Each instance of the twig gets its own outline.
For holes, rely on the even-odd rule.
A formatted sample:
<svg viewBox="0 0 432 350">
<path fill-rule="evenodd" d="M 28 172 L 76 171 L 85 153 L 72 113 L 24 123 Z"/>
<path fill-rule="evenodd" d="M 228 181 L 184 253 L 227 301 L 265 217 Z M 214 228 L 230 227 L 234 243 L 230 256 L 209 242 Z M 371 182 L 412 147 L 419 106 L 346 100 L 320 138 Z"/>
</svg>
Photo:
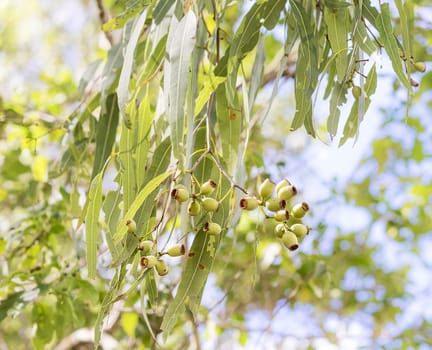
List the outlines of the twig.
<svg viewBox="0 0 432 350">
<path fill-rule="evenodd" d="M 103 0 L 96 0 L 97 5 L 99 12 L 99 18 L 102 25 L 107 22 L 109 21 L 109 17 L 103 4 Z M 106 38 L 112 47 L 114 44 L 114 40 L 112 35 L 111 32 L 107 31 L 103 31 Z"/>
</svg>

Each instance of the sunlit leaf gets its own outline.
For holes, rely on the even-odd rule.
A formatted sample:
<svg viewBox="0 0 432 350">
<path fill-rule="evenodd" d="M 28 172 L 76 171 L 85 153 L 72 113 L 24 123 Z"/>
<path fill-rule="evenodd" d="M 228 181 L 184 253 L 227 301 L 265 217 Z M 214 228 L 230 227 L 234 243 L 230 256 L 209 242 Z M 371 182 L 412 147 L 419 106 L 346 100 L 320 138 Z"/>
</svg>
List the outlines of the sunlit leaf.
<svg viewBox="0 0 432 350">
<path fill-rule="evenodd" d="M 96 278 L 97 244 L 99 236 L 98 223 L 99 215 L 102 205 L 102 182 L 103 174 L 100 173 L 94 177 L 91 183 L 88 195 L 88 208 L 85 221 L 86 239 L 86 257 L 87 261 L 89 278 Z"/>
<path fill-rule="evenodd" d="M 113 238 L 116 243 L 120 242 L 127 233 L 127 229 L 126 222 L 131 219 L 133 219 L 136 213 L 148 195 L 155 191 L 166 178 L 171 175 L 171 172 L 166 172 L 154 178 L 145 184 L 144 188 L 138 193 L 125 214 L 124 217 L 119 224 L 117 228 L 117 231 Z"/>
<path fill-rule="evenodd" d="M 118 105 L 121 116 L 125 123 L 128 128 L 132 128 L 132 122 L 126 110 L 126 108 L 129 98 L 129 83 L 132 70 L 133 61 L 134 57 L 135 49 L 137 45 L 139 37 L 144 26 L 147 15 L 147 10 L 144 10 L 142 14 L 137 18 L 131 30 L 131 34 L 125 50 L 123 64 L 121 71 L 118 85 L 116 90 L 118 98 Z"/>
<path fill-rule="evenodd" d="M 172 19 L 167 41 L 167 55 L 164 65 L 164 85 L 168 119 L 170 124 L 173 153 L 178 160 L 182 160 L 184 156 L 183 152 L 184 142 L 185 114 L 185 107 L 187 92 L 190 58 L 195 45 L 196 35 L 197 20 L 196 16 L 191 9 L 179 22 L 174 15 Z"/>
</svg>

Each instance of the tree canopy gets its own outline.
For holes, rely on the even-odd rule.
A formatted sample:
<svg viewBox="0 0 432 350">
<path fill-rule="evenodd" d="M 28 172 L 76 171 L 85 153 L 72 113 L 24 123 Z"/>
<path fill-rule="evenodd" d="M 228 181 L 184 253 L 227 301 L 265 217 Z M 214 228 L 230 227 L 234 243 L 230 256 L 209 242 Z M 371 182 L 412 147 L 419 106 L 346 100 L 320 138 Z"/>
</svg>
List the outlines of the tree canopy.
<svg viewBox="0 0 432 350">
<path fill-rule="evenodd" d="M 431 315 L 424 310 L 432 285 L 429 275 L 432 221 L 430 155 L 432 125 L 429 120 L 431 73 L 426 71 L 431 37 L 427 2 L 410 0 L 389 2 L 364 0 L 153 1 L 135 0 L 107 1 L 65 3 L 7 2 L 0 16 L 5 29 L 0 35 L 5 70 L 0 72 L 4 87 L 0 101 L 1 169 L 0 306 L 0 343 L 3 348 L 65 349 L 87 347 L 186 349 L 238 347 L 261 348 L 324 348 L 332 345 L 347 348 L 419 348 L 432 342 Z M 347 154 L 322 162 L 319 156 L 336 145 Z"/>
</svg>

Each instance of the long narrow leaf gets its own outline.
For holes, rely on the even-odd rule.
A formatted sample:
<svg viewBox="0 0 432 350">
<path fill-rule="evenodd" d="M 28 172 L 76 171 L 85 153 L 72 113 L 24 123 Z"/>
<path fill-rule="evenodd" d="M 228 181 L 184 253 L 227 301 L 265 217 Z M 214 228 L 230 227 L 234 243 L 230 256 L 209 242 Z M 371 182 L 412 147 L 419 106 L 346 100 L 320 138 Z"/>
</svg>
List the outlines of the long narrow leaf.
<svg viewBox="0 0 432 350">
<path fill-rule="evenodd" d="M 126 234 L 127 230 L 126 223 L 129 219 L 133 219 L 133 218 L 140 207 L 149 194 L 156 190 L 165 179 L 171 175 L 171 172 L 167 172 L 154 178 L 146 184 L 144 188 L 139 192 L 122 219 L 118 226 L 116 234 L 114 236 L 114 242 L 119 243 Z"/>
<path fill-rule="evenodd" d="M 94 279 L 96 276 L 97 244 L 99 234 L 98 229 L 98 223 L 99 215 L 102 205 L 102 173 L 97 174 L 91 182 L 88 198 L 88 207 L 85 224 L 86 234 L 86 256 L 88 267 L 88 274 L 89 278 Z"/>
<path fill-rule="evenodd" d="M 106 112 L 101 111 L 100 117 L 96 127 L 96 143 L 95 158 L 93 166 L 92 178 L 101 171 L 106 161 L 111 154 L 117 130 L 119 116 L 119 112 L 117 102 L 116 94 L 110 94 L 106 101 Z"/>
<path fill-rule="evenodd" d="M 137 45 L 139 36 L 144 26 L 147 15 L 147 9 L 142 12 L 142 13 L 135 22 L 132 29 L 131 35 L 127 44 L 124 56 L 124 59 L 122 68 L 117 89 L 118 103 L 120 114 L 128 128 L 131 128 L 131 121 L 126 110 L 127 105 L 129 97 L 129 84 L 132 68 L 135 50 Z"/>
<path fill-rule="evenodd" d="M 184 155 L 183 147 L 184 147 L 185 109 L 190 61 L 191 55 L 195 45 L 196 36 L 197 18 L 191 9 L 178 23 L 176 16 L 173 16 L 167 40 L 167 58 L 164 65 L 164 85 L 168 118 L 170 124 L 173 149 L 173 154 L 178 160 L 182 160 Z"/>
<path fill-rule="evenodd" d="M 406 88 L 410 89 L 410 83 L 407 77 L 404 72 L 399 52 L 399 48 L 397 40 L 393 32 L 393 27 L 391 17 L 390 9 L 388 3 L 381 4 L 381 13 L 375 18 L 377 30 L 378 30 L 380 34 L 380 38 L 389 57 L 391 61 L 393 69 L 401 82 Z"/>
</svg>

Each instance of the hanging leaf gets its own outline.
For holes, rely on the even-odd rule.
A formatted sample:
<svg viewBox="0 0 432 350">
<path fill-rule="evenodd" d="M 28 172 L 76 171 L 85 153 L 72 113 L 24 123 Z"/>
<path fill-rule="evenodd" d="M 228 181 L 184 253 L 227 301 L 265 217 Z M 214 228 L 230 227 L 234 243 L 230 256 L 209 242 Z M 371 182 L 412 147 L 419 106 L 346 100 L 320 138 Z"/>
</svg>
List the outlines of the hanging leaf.
<svg viewBox="0 0 432 350">
<path fill-rule="evenodd" d="M 327 130 L 331 138 L 332 138 L 336 135 L 340 117 L 340 107 L 346 102 L 347 84 L 342 82 L 342 84 L 336 83 L 332 91 L 332 95 L 330 101 L 330 114 L 327 120 Z"/>
<path fill-rule="evenodd" d="M 347 73 L 348 61 L 348 14 L 347 9 L 331 10 L 326 7 L 324 17 L 327 27 L 328 39 L 329 39 L 333 54 L 336 58 L 336 63 L 338 82 L 342 83 L 345 79 Z"/>
<path fill-rule="evenodd" d="M 171 172 L 167 172 L 154 178 L 147 183 L 144 187 L 137 195 L 122 219 L 117 228 L 117 231 L 113 238 L 116 243 L 120 242 L 123 239 L 127 232 L 127 228 L 126 223 L 128 220 L 133 219 L 136 213 L 146 198 L 150 194 L 159 187 L 162 182 L 171 175 Z"/>
<path fill-rule="evenodd" d="M 401 82 L 407 89 L 410 89 L 410 83 L 407 77 L 404 72 L 403 67 L 401 60 L 399 46 L 396 38 L 393 32 L 393 26 L 391 18 L 391 15 L 388 2 L 381 4 L 381 13 L 377 15 L 375 19 L 376 23 L 376 27 L 380 35 L 380 40 L 381 40 L 388 55 L 391 61 L 393 69 Z"/>
<path fill-rule="evenodd" d="M 147 15 L 147 8 L 135 21 L 132 28 L 130 37 L 125 50 L 124 58 L 118 85 L 117 88 L 118 103 L 120 114 L 125 123 L 128 128 L 132 128 L 132 123 L 130 117 L 126 111 L 126 107 L 128 103 L 129 97 L 129 83 L 132 70 L 133 61 L 134 57 L 135 49 L 137 45 L 139 37 L 144 26 Z"/>
<path fill-rule="evenodd" d="M 86 256 L 88 268 L 88 274 L 89 278 L 94 279 L 96 276 L 97 247 L 97 245 L 99 235 L 98 226 L 99 215 L 102 205 L 102 173 L 99 173 L 93 178 L 88 195 L 88 208 L 85 221 L 86 243 Z"/>
<path fill-rule="evenodd" d="M 296 112 L 291 127 L 295 130 L 304 125 L 307 131 L 311 136 L 315 137 L 315 132 L 313 124 L 312 107 L 312 94 L 317 83 L 318 75 L 317 40 L 316 34 L 311 23 L 312 14 L 306 12 L 301 3 L 295 0 L 290 0 L 291 7 L 294 14 L 300 35 L 300 39 L 299 54 L 296 69 L 295 97 L 296 105 Z"/>
<path fill-rule="evenodd" d="M 237 74 L 240 63 L 246 54 L 254 49 L 258 42 L 261 26 L 263 25 L 270 30 L 275 26 L 280 16 L 280 13 L 285 6 L 287 0 L 276 0 L 274 1 L 257 1 L 246 14 L 239 27 L 234 35 L 233 40 L 226 55 L 227 56 L 227 76 L 226 87 L 228 100 L 230 107 L 236 107 L 233 105 L 236 93 Z M 220 74 L 215 71 L 216 76 Z"/>
<path fill-rule="evenodd" d="M 204 85 L 200 90 L 199 94 L 196 100 L 195 108 L 194 113 L 195 116 L 199 114 L 205 105 L 208 101 L 211 95 L 211 94 L 215 92 L 218 86 L 226 80 L 226 77 L 216 76 L 210 75 L 206 81 Z"/>
<path fill-rule="evenodd" d="M 105 103 L 107 100 L 107 96 L 114 92 L 114 88 L 117 84 L 123 62 L 123 56 L 122 52 L 123 48 L 121 44 L 117 44 L 111 48 L 108 52 L 108 57 L 106 62 L 102 73 L 100 103 L 102 109 L 102 113 L 105 113 Z"/>
<path fill-rule="evenodd" d="M 358 111 L 359 107 L 359 99 L 356 99 L 356 101 L 353 105 L 350 114 L 344 127 L 343 135 L 338 146 L 342 146 L 348 139 L 356 136 L 358 132 L 359 126 L 359 115 Z M 377 67 L 373 66 L 370 71 L 366 80 L 364 91 L 367 97 L 360 97 L 365 98 L 364 107 L 364 113 L 368 108 L 371 102 L 370 98 L 374 93 L 376 89 L 377 83 L 377 79 L 376 68 Z"/>
<path fill-rule="evenodd" d="M 119 112 L 117 102 L 116 94 L 112 94 L 108 96 L 106 103 L 106 111 L 102 112 L 96 126 L 96 142 L 95 159 L 93 165 L 92 178 L 101 171 L 105 163 L 112 153 L 112 148 L 115 141 L 117 130 L 119 116 Z"/>
<path fill-rule="evenodd" d="M 190 59 L 195 46 L 197 21 L 195 13 L 191 10 L 178 22 L 177 17 L 173 15 L 167 41 L 167 56 L 164 66 L 164 87 L 167 107 L 166 108 L 171 130 L 171 136 L 174 156 L 179 160 L 183 160 L 184 154 L 184 146 L 185 112 L 186 97 L 187 93 Z"/>
<path fill-rule="evenodd" d="M 116 245 L 113 240 L 113 235 L 115 234 L 118 223 L 120 217 L 121 211 L 119 207 L 122 198 L 120 191 L 116 190 L 117 191 L 111 191 L 107 194 L 103 204 L 103 209 L 105 216 L 105 221 L 108 226 L 108 231 L 106 236 L 108 247 L 112 256 L 114 260 L 118 257 L 121 251 L 120 245 Z"/>
<path fill-rule="evenodd" d="M 159 70 L 162 65 L 164 56 L 166 51 L 167 35 L 165 35 L 157 44 L 150 56 L 146 61 L 143 71 L 139 79 L 141 85 L 142 84 L 146 83 L 154 77 Z"/>
<path fill-rule="evenodd" d="M 146 171 L 143 171 L 143 178 L 142 182 L 143 186 L 150 182 L 154 178 L 166 172 L 170 163 L 172 146 L 171 148 L 171 141 L 168 136 L 164 141 L 161 142 L 154 152 L 151 160 L 151 164 Z M 144 237 L 145 239 L 149 238 L 145 235 L 149 232 L 149 227 L 151 227 L 152 223 L 150 219 L 155 209 L 155 199 L 158 192 L 150 193 L 138 211 L 135 217 L 138 231 L 143 235 L 140 238 Z"/>
</svg>

